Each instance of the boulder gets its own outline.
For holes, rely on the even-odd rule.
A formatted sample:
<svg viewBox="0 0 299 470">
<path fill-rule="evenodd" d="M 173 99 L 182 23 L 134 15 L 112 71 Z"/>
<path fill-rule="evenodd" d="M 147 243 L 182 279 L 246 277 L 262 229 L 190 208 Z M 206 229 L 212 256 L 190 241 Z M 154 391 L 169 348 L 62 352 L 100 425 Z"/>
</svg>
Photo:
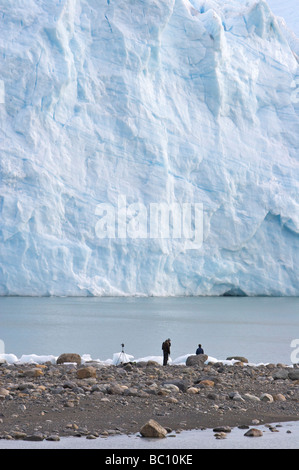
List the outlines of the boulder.
<svg viewBox="0 0 299 470">
<path fill-rule="evenodd" d="M 288 379 L 288 377 L 289 371 L 286 369 L 280 369 L 275 372 L 274 372 L 272 376 L 274 380 L 284 380 Z"/>
<path fill-rule="evenodd" d="M 167 430 L 154 420 L 152 419 L 151 419 L 141 428 L 140 432 L 143 437 L 152 438 L 165 438 L 167 434 Z"/>
<path fill-rule="evenodd" d="M 205 362 L 208 360 L 208 356 L 204 354 L 199 354 L 201 355 L 194 355 L 188 356 L 187 360 L 186 361 L 186 366 L 190 367 L 199 366 L 204 366 Z"/>
<path fill-rule="evenodd" d="M 81 365 L 81 356 L 75 353 L 64 353 L 59 356 L 56 362 L 57 364 L 70 363 L 77 363 L 77 365 Z"/>
<path fill-rule="evenodd" d="M 93 366 L 86 366 L 88 367 L 83 367 L 78 369 L 76 374 L 77 378 L 81 379 L 92 378 L 96 377 L 97 371 Z"/>
<path fill-rule="evenodd" d="M 292 370 L 288 373 L 288 375 L 289 379 L 294 380 L 299 380 L 299 369 L 294 369 Z"/>
</svg>

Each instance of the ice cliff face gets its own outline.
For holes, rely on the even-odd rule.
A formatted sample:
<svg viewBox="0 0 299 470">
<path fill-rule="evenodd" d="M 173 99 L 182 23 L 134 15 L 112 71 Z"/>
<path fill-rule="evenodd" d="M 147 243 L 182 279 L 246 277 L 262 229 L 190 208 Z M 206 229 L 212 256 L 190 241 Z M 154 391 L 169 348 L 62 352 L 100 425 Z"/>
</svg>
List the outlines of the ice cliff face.
<svg viewBox="0 0 299 470">
<path fill-rule="evenodd" d="M 228 292 L 252 295 L 299 295 L 298 272 L 298 233 L 299 70 L 295 36 L 276 20 L 265 1 L 218 0 L 0 0 L 0 295 L 220 295 Z M 151 236 L 150 207 L 155 204 L 182 209 L 189 204 L 191 216 L 190 231 L 174 235 L 171 223 L 169 236 Z M 203 239 L 191 245 L 202 220 L 195 218 L 195 204 L 203 208 Z"/>
</svg>

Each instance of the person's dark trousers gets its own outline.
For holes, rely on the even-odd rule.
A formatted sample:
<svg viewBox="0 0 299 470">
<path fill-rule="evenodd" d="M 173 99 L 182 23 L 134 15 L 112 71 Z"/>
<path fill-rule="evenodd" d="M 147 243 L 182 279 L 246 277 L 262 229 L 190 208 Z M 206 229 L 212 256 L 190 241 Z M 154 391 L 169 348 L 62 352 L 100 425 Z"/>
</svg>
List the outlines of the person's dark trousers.
<svg viewBox="0 0 299 470">
<path fill-rule="evenodd" d="M 163 366 L 166 366 L 168 362 L 168 353 L 164 353 L 163 358 Z"/>
</svg>

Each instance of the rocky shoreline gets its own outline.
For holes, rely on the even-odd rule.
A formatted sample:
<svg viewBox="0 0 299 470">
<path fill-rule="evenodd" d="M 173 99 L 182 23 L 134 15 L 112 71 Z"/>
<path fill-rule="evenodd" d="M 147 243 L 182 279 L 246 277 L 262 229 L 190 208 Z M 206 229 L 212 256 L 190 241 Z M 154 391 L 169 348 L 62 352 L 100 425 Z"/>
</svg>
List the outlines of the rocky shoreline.
<svg viewBox="0 0 299 470">
<path fill-rule="evenodd" d="M 221 363 L 205 364 L 206 357 L 191 356 L 185 365 L 162 366 L 153 361 L 106 366 L 93 361 L 82 364 L 78 355 L 66 356 L 54 363 L 48 362 L 41 364 L 7 364 L 4 360 L 0 365 L 0 439 L 57 440 L 66 436 L 81 436 L 91 439 L 119 434 L 138 433 L 148 420 L 154 420 L 169 432 L 195 429 L 216 428 L 221 434 L 223 427 L 245 427 L 260 424 L 299 420 L 299 368 L 296 364 L 293 368 L 280 364 L 272 364 L 257 366 L 247 365 L 245 357 L 229 366 Z"/>
</svg>

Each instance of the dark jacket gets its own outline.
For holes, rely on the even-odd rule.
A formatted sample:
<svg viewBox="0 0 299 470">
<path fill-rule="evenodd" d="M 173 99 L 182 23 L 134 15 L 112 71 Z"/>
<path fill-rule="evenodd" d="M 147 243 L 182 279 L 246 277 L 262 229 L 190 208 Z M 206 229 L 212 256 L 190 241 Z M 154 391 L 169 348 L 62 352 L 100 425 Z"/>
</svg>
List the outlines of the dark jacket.
<svg viewBox="0 0 299 470">
<path fill-rule="evenodd" d="M 162 349 L 164 353 L 169 354 L 170 354 L 170 347 L 171 345 L 169 341 L 164 341 L 162 345 Z"/>
<path fill-rule="evenodd" d="M 204 354 L 204 350 L 202 348 L 198 347 L 196 351 L 196 355 Z"/>
</svg>

